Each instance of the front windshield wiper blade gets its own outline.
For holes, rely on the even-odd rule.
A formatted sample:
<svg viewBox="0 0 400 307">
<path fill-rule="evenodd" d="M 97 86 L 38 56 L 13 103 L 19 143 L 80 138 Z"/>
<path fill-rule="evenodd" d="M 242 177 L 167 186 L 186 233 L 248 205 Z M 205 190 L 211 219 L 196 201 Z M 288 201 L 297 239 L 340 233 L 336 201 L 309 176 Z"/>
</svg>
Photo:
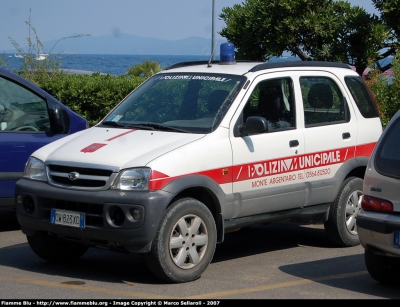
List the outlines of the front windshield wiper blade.
<svg viewBox="0 0 400 307">
<path fill-rule="evenodd" d="M 125 124 L 112 121 L 106 121 L 102 123 L 104 125 L 117 127 L 126 128 L 139 128 L 147 130 L 158 130 L 152 127 L 148 126 L 147 126 L 140 124 Z"/>
<path fill-rule="evenodd" d="M 136 128 L 141 128 L 155 130 L 170 131 L 179 132 L 188 133 L 190 132 L 186 130 L 164 125 L 152 123 L 143 123 L 139 124 L 134 124 L 128 125 L 129 127 Z"/>
<path fill-rule="evenodd" d="M 125 126 L 127 125 L 123 124 L 113 121 L 105 121 L 101 123 L 104 125 L 110 126 L 121 127 L 127 127 Z"/>
<path fill-rule="evenodd" d="M 155 130 L 170 131 L 188 133 L 189 131 L 182 129 L 172 127 L 159 124 L 151 123 L 130 124 L 125 124 L 112 121 L 106 121 L 101 124 L 111 126 L 127 128 L 135 128 L 149 130 Z"/>
</svg>

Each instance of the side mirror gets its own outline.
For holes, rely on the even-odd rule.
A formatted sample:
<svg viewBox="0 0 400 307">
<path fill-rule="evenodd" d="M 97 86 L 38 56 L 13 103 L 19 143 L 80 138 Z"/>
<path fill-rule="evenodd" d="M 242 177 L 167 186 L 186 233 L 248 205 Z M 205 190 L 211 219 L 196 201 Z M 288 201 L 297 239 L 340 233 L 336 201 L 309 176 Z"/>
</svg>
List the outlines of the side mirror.
<svg viewBox="0 0 400 307">
<path fill-rule="evenodd" d="M 51 112 L 49 112 L 51 127 L 52 132 L 56 134 L 64 133 L 68 133 L 65 131 L 66 127 L 64 119 L 63 109 L 59 106 L 58 105 L 54 105 L 54 107 L 49 110 Z"/>
<path fill-rule="evenodd" d="M 245 124 L 240 126 L 239 129 L 240 135 L 243 136 L 251 135 L 260 134 L 267 132 L 268 132 L 268 124 L 266 119 L 262 117 L 256 116 L 250 116 L 252 117 L 248 117 Z"/>
</svg>

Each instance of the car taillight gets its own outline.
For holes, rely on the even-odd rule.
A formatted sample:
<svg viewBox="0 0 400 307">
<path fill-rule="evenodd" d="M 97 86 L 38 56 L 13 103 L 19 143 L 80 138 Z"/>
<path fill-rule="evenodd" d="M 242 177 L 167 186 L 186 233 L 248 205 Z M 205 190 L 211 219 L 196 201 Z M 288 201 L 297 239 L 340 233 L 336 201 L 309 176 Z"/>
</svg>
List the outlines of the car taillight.
<svg viewBox="0 0 400 307">
<path fill-rule="evenodd" d="M 361 204 L 362 209 L 369 211 L 389 212 L 393 212 L 393 205 L 390 201 L 370 196 L 366 195 L 363 195 L 362 199 Z"/>
</svg>

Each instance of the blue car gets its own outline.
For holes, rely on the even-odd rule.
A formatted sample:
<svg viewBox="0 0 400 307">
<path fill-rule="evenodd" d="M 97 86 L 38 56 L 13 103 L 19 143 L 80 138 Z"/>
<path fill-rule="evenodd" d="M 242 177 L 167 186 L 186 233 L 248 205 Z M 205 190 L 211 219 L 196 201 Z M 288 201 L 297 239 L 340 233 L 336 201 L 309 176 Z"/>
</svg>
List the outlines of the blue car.
<svg viewBox="0 0 400 307">
<path fill-rule="evenodd" d="M 15 184 L 22 176 L 25 164 L 31 154 L 39 148 L 51 142 L 81 130 L 88 128 L 88 123 L 86 119 L 75 113 L 59 101 L 37 86 L 23 78 L 4 69 L 0 69 L 0 208 L 5 208 L 14 207 L 14 196 Z"/>
</svg>

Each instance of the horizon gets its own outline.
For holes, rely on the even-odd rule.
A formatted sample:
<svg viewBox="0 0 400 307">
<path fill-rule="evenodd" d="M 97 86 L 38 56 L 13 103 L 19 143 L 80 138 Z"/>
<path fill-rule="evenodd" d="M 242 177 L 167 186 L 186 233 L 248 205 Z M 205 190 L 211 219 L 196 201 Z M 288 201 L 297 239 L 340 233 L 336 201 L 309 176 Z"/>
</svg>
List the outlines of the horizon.
<svg viewBox="0 0 400 307">
<path fill-rule="evenodd" d="M 105 35 L 111 35 L 117 38 L 123 34 L 135 35 L 145 38 L 172 41 L 196 37 L 210 40 L 207 48 L 211 54 L 211 39 L 214 33 L 216 39 L 226 39 L 217 34 L 226 25 L 219 17 L 223 7 L 231 7 L 236 4 L 241 4 L 243 0 L 222 0 L 198 1 L 170 0 L 166 3 L 155 0 L 138 1 L 124 0 L 115 1 L 77 0 L 21 0 L 17 1 L 3 0 L 0 12 L 0 26 L 3 30 L 0 36 L 0 50 L 16 50 L 10 41 L 10 37 L 20 45 L 25 45 L 28 32 L 26 21 L 30 20 L 41 41 L 56 41 L 70 36 L 88 33 L 93 37 L 98 38 Z M 363 7 L 368 13 L 378 14 L 371 0 L 350 0 L 351 5 Z M 211 3 L 215 3 L 214 18 L 212 14 L 213 10 Z M 215 26 L 213 34 L 213 25 Z"/>
</svg>

